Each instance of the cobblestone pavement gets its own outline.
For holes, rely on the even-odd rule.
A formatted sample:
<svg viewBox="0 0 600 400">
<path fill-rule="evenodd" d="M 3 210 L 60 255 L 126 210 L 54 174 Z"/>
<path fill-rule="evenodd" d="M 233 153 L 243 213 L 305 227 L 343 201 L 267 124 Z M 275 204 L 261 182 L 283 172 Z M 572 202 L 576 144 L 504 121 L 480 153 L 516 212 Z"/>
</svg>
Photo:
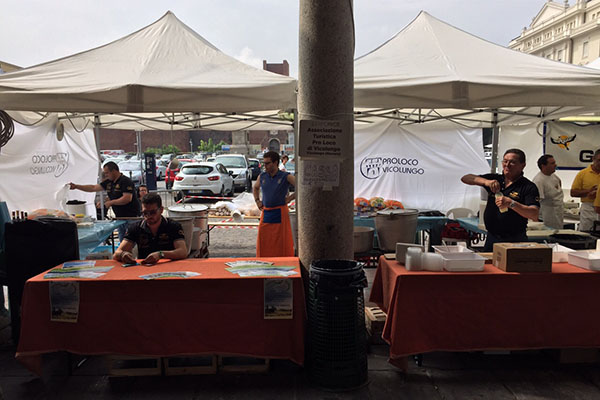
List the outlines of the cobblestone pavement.
<svg viewBox="0 0 600 400">
<path fill-rule="evenodd" d="M 254 227 L 249 228 L 245 227 L 216 227 L 210 231 L 209 240 L 209 257 L 254 257 L 256 254 L 256 242 L 258 229 Z"/>
</svg>

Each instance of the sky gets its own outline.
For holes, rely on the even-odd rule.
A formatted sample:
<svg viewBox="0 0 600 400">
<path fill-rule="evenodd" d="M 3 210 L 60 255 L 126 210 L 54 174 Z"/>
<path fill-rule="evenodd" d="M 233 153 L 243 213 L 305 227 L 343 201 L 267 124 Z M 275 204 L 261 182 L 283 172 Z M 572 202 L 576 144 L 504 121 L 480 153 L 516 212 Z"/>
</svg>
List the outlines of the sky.
<svg viewBox="0 0 600 400">
<path fill-rule="evenodd" d="M 181 20 L 223 52 L 255 67 L 262 68 L 262 59 L 276 64 L 285 59 L 290 63 L 290 75 L 297 77 L 298 63 L 299 0 L 171 0 L 167 1 L 147 0 L 0 0 L 0 60 L 23 67 L 39 64 L 109 43 L 153 23 L 170 10 Z M 355 57 L 362 56 L 388 40 L 413 20 L 421 10 L 456 27 L 487 40 L 505 46 L 528 26 L 547 0 L 354 0 L 355 37 Z"/>
</svg>

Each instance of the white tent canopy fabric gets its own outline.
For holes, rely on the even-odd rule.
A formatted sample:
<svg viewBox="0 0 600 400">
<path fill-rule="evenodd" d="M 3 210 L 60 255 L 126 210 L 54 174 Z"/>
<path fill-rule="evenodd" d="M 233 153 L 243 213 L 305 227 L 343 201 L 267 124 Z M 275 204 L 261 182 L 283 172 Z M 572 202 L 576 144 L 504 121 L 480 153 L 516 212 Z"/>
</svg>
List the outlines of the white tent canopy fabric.
<svg viewBox="0 0 600 400">
<path fill-rule="evenodd" d="M 470 126 L 482 122 L 490 124 L 492 120 L 491 113 L 498 112 L 498 125 L 547 119 L 600 108 L 600 71 L 554 61 L 508 49 L 476 37 L 441 21 L 422 11 L 414 21 L 387 42 L 369 53 L 355 60 L 355 108 L 378 109 L 377 113 L 411 122 L 422 122 L 444 118 L 450 118 Z M 367 119 L 372 112 L 364 111 L 363 116 Z M 395 116 L 385 109 L 395 109 Z"/>
<path fill-rule="evenodd" d="M 7 110 L 48 112 L 109 113 L 158 113 L 209 112 L 240 113 L 252 111 L 286 109 L 295 107 L 296 79 L 265 71 L 249 66 L 223 53 L 175 17 L 173 13 L 167 12 L 162 18 L 150 25 L 125 37 L 103 46 L 67 57 L 0 76 L 0 109 Z"/>
</svg>

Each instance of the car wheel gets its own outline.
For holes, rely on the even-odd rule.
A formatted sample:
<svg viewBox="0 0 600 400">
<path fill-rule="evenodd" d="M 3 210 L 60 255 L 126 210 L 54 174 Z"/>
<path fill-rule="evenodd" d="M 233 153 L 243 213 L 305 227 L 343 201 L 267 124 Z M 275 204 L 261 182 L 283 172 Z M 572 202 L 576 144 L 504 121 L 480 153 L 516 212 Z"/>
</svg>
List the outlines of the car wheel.
<svg viewBox="0 0 600 400">
<path fill-rule="evenodd" d="M 247 180 L 245 189 L 247 193 L 248 192 L 251 192 L 252 188 L 252 184 L 250 179 L 248 180 Z"/>
<path fill-rule="evenodd" d="M 223 184 L 221 188 L 221 189 L 218 195 L 218 196 L 223 197 L 225 197 L 225 189 Z"/>
</svg>

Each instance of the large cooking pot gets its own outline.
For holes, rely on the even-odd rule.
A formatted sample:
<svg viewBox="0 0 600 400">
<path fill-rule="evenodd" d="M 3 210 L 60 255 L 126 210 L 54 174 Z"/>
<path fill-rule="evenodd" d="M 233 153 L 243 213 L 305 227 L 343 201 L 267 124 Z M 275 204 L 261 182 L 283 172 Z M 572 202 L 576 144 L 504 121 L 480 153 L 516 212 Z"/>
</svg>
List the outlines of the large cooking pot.
<svg viewBox="0 0 600 400">
<path fill-rule="evenodd" d="M 387 210 L 379 211 L 376 216 L 375 221 L 380 247 L 382 251 L 389 252 L 395 252 L 396 247 L 396 243 L 415 243 L 418 214 L 418 210 L 414 209 L 397 209 L 395 210 Z"/>
<path fill-rule="evenodd" d="M 362 226 L 354 226 L 353 235 L 353 253 L 365 253 L 371 251 L 373 246 L 374 228 L 370 227 Z"/>
<path fill-rule="evenodd" d="M 193 245 L 192 248 L 208 248 L 208 207 L 201 204 L 190 204 L 182 203 L 184 204 L 179 204 L 168 207 L 168 211 L 169 217 L 176 217 L 193 218 L 193 225 L 196 229 L 197 240 L 192 241 Z"/>
<path fill-rule="evenodd" d="M 66 209 L 67 213 L 75 215 L 81 214 L 86 215 L 86 203 L 85 201 L 77 200 L 70 200 L 66 202 Z"/>
</svg>

